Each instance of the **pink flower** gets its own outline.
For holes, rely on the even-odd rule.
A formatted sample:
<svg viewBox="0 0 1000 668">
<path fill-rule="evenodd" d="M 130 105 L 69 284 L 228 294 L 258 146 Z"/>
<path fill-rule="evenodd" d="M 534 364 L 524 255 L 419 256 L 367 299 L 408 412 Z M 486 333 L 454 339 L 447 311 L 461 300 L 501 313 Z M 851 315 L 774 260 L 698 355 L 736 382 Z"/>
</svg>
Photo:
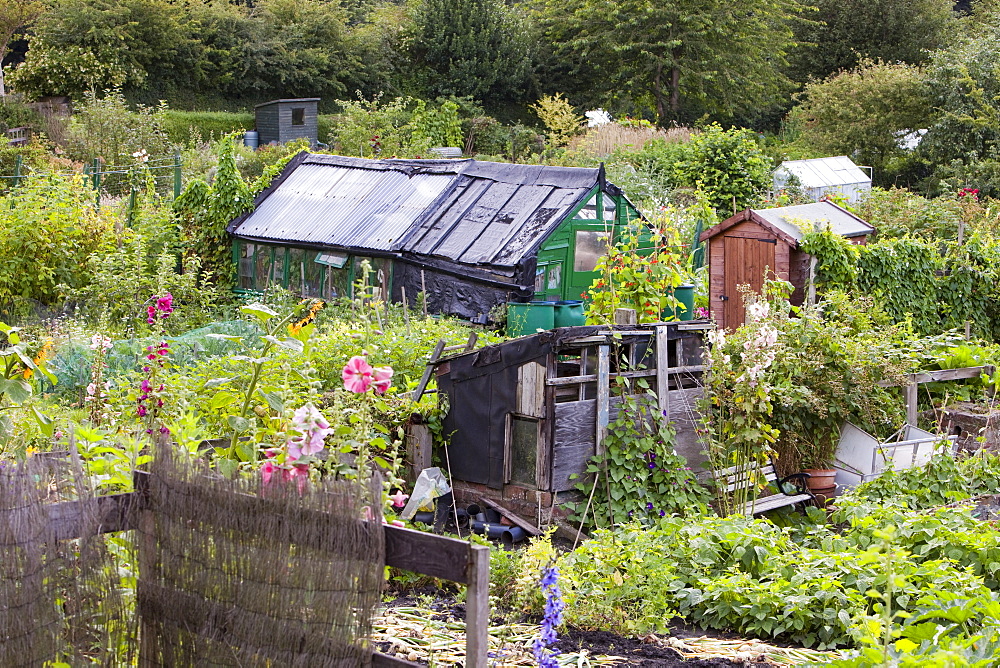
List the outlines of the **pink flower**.
<svg viewBox="0 0 1000 668">
<path fill-rule="evenodd" d="M 391 500 L 394 507 L 403 507 L 410 495 L 402 493 L 402 491 L 397 491 L 396 493 L 387 497 Z"/>
<path fill-rule="evenodd" d="M 342 376 L 346 389 L 352 392 L 360 394 L 366 392 L 372 384 L 373 378 L 372 379 L 373 369 L 362 356 L 353 356 L 342 370 Z"/>
<path fill-rule="evenodd" d="M 392 368 L 388 366 L 378 367 L 373 370 L 373 377 L 374 379 L 373 386 L 376 392 L 380 394 L 384 394 L 390 386 L 392 377 L 394 372 Z"/>
<path fill-rule="evenodd" d="M 265 485 L 268 485 L 274 473 L 278 468 L 276 464 L 272 461 L 265 461 L 260 470 L 261 472 L 262 480 Z"/>
<path fill-rule="evenodd" d="M 164 318 L 174 310 L 172 306 L 172 295 L 168 292 L 163 296 L 158 298 L 156 302 L 156 308 L 164 314 Z"/>
</svg>

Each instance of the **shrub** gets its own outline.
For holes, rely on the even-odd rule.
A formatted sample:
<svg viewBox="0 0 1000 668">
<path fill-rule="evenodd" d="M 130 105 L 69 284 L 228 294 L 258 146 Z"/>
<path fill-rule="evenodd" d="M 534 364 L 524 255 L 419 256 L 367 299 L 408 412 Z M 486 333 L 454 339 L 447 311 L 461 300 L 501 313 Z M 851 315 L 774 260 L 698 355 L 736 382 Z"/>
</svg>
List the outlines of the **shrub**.
<svg viewBox="0 0 1000 668">
<path fill-rule="evenodd" d="M 186 144 L 194 140 L 205 140 L 220 139 L 225 135 L 235 132 L 253 129 L 255 122 L 253 113 L 240 113 L 217 111 L 189 111 L 165 110 L 161 117 L 161 122 L 165 133 L 170 141 L 176 144 Z"/>
</svg>

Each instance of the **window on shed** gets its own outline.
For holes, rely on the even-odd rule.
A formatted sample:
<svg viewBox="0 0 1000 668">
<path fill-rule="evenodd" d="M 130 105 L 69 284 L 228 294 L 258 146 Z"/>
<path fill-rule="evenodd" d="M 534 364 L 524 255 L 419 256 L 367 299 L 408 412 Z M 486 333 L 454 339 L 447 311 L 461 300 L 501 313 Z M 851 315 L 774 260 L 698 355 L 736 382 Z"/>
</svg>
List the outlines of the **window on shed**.
<svg viewBox="0 0 1000 668">
<path fill-rule="evenodd" d="M 595 220 L 598 218 L 597 213 L 597 196 L 596 194 L 576 213 L 575 218 L 586 220 Z"/>
<path fill-rule="evenodd" d="M 244 289 L 254 289 L 255 260 L 254 259 L 255 245 L 247 243 L 240 243 L 239 266 L 239 286 Z"/>
<path fill-rule="evenodd" d="M 537 484 L 536 473 L 538 442 L 538 430 L 539 424 L 537 419 L 510 414 L 509 418 L 508 439 L 508 456 L 507 461 L 508 481 L 533 487 Z"/>
<path fill-rule="evenodd" d="M 255 288 L 262 290 L 267 289 L 273 280 L 272 261 L 272 247 L 264 246 L 258 246 L 255 255 Z"/>
<path fill-rule="evenodd" d="M 300 295 L 305 295 L 305 290 L 304 279 L 305 253 L 304 249 L 294 248 L 289 248 L 289 254 L 288 277 L 288 289 Z"/>
<path fill-rule="evenodd" d="M 306 261 L 304 264 L 303 291 L 302 292 L 303 296 L 316 297 L 321 297 L 321 282 L 323 274 L 322 266 L 313 261 L 312 262 Z"/>
<path fill-rule="evenodd" d="M 574 272 L 591 272 L 595 270 L 599 258 L 607 254 L 609 242 L 609 236 L 608 232 L 597 230 L 576 230 L 575 235 L 574 258 Z"/>
<path fill-rule="evenodd" d="M 607 193 L 603 193 L 603 201 L 604 213 L 603 220 L 608 221 L 616 221 L 617 203 L 615 198 Z"/>
<path fill-rule="evenodd" d="M 301 126 L 305 125 L 305 108 L 298 107 L 296 108 L 292 108 L 291 121 L 292 126 Z"/>
</svg>

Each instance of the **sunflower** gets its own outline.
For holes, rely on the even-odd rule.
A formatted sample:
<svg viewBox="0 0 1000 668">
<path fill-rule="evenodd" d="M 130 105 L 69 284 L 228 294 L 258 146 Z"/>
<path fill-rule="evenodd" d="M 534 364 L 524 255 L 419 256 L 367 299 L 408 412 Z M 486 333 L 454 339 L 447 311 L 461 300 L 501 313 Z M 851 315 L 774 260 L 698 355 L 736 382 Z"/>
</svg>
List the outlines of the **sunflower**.
<svg viewBox="0 0 1000 668">
<path fill-rule="evenodd" d="M 300 320 L 290 325 L 290 330 L 293 335 L 298 334 L 301 328 L 311 323 L 315 318 L 317 314 L 326 304 L 321 300 L 317 299 L 313 300 L 308 310 Z M 302 303 L 306 303 L 304 299 Z"/>
<path fill-rule="evenodd" d="M 52 338 L 47 338 L 33 359 L 34 364 L 37 366 L 41 365 L 52 356 L 53 342 Z M 22 373 L 23 379 L 29 379 L 33 376 L 34 370 L 31 368 L 25 368 Z"/>
</svg>

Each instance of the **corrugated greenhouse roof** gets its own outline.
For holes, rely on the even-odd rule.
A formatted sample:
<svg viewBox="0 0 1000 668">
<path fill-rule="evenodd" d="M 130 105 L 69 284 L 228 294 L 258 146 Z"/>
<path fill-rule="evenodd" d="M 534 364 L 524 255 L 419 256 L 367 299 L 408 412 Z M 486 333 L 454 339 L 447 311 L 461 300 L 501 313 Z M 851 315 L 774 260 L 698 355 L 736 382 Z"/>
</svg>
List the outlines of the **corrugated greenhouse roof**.
<svg viewBox="0 0 1000 668">
<path fill-rule="evenodd" d="M 870 183 L 872 178 L 862 170 L 846 155 L 814 159 L 785 161 L 779 167 L 777 171 L 785 170 L 797 176 L 803 187 L 808 188 L 819 188 L 851 184 Z"/>
<path fill-rule="evenodd" d="M 804 234 L 803 228 L 808 230 L 818 225 L 822 228 L 829 225 L 832 232 L 845 237 L 865 236 L 874 232 L 874 227 L 828 200 L 801 205 L 764 209 L 753 209 L 754 213 L 781 230 L 796 240 L 800 240 Z"/>
<path fill-rule="evenodd" d="M 600 169 L 535 166 L 461 160 L 375 160 L 308 154 L 261 196 L 254 211 L 229 226 L 236 236 L 276 242 L 303 243 L 360 251 L 409 252 L 474 265 L 514 266 L 600 182 Z"/>
</svg>

